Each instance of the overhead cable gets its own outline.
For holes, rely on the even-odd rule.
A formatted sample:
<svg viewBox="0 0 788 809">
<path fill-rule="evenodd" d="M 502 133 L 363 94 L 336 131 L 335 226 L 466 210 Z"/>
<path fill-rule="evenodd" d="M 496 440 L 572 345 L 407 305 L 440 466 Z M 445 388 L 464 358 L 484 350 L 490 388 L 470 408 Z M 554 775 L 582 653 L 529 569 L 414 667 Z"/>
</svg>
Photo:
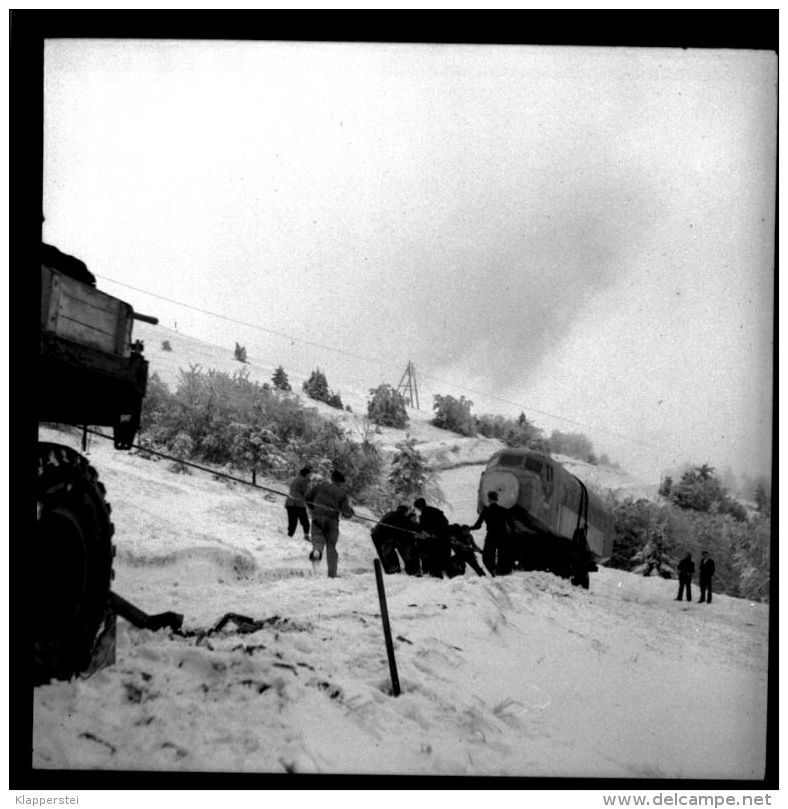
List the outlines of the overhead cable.
<svg viewBox="0 0 788 809">
<path fill-rule="evenodd" d="M 394 366 L 394 361 L 361 355 L 344 349 L 308 340 L 264 327 L 194 306 L 97 274 L 98 278 L 203 314 L 217 318 L 289 340 L 335 352 L 343 355 L 384 366 Z M 657 451 L 661 450 L 657 446 L 630 436 L 575 420 L 503 398 L 493 394 L 468 387 L 463 384 L 440 379 L 421 372 L 421 379 L 430 379 L 441 384 L 454 386 L 484 397 L 525 410 L 562 421 L 576 426 L 606 434 Z"/>
</svg>

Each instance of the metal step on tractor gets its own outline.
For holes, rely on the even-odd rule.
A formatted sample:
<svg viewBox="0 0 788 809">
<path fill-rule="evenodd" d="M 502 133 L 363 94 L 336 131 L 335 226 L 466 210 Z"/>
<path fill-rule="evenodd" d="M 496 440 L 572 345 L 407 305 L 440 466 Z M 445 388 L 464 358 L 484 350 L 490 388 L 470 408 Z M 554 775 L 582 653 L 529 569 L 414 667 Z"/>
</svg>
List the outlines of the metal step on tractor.
<svg viewBox="0 0 788 809">
<path fill-rule="evenodd" d="M 33 676 L 35 685 L 88 673 L 114 662 L 116 614 L 130 616 L 142 625 L 148 617 L 111 592 L 114 553 L 111 509 L 97 473 L 84 456 L 68 445 L 39 441 L 37 469 L 36 563 L 39 575 L 33 618 Z M 134 319 L 156 324 L 158 319 L 135 313 L 130 305 L 95 288 L 95 279 L 82 262 L 48 245 L 42 245 L 40 332 L 40 347 L 36 396 L 39 423 L 112 428 L 115 449 L 130 449 L 138 429 L 148 373 L 142 342 L 131 340 Z"/>
</svg>

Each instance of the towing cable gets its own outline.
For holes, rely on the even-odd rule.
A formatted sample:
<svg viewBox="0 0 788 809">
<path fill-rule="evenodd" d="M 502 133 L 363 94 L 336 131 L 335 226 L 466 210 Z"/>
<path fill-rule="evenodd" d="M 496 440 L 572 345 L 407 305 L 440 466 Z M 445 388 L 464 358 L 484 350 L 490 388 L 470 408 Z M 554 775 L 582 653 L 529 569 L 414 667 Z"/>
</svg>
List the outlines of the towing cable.
<svg viewBox="0 0 788 809">
<path fill-rule="evenodd" d="M 286 498 L 290 496 L 289 494 L 254 482 L 189 461 L 137 444 L 131 444 L 128 449 L 134 449 L 202 471 L 212 475 L 236 482 L 247 486 Z M 113 442 L 113 437 L 85 426 L 85 432 Z M 355 513 L 351 519 L 372 523 L 377 525 L 379 520 L 361 515 Z M 387 528 L 418 536 L 421 532 L 386 524 Z"/>
</svg>

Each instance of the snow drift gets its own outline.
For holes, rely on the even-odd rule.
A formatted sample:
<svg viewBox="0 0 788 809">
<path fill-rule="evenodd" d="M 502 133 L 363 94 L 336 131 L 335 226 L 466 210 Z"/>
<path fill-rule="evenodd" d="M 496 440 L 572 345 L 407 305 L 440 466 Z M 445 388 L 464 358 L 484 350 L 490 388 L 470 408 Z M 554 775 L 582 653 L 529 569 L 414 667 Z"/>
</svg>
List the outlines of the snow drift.
<svg viewBox="0 0 788 809">
<path fill-rule="evenodd" d="M 606 569 L 592 575 L 591 591 L 582 591 L 547 573 L 519 573 L 503 578 L 466 576 L 450 580 L 387 576 L 388 604 L 403 694 L 392 697 L 372 565 L 374 554 L 367 522 L 342 522 L 339 580 L 312 575 L 304 539 L 286 537 L 284 503 L 275 495 L 214 480 L 207 474 L 179 475 L 139 455 L 114 452 L 109 441 L 92 440 L 91 459 L 106 485 L 116 527 L 116 591 L 150 613 L 170 609 L 184 614 L 186 636 L 137 629 L 119 620 L 117 664 L 88 679 L 39 687 L 35 692 L 33 765 L 37 768 L 171 771 L 413 774 L 667 778 L 759 779 L 764 775 L 769 606 L 718 595 L 711 606 L 675 602 L 675 583 Z M 452 519 L 473 518 L 479 468 L 462 467 L 441 473 Z M 231 623 L 219 632 L 205 632 L 231 610 L 266 622 L 260 630 L 244 633 Z M 44 430 L 41 438 L 76 443 L 75 438 Z"/>
</svg>

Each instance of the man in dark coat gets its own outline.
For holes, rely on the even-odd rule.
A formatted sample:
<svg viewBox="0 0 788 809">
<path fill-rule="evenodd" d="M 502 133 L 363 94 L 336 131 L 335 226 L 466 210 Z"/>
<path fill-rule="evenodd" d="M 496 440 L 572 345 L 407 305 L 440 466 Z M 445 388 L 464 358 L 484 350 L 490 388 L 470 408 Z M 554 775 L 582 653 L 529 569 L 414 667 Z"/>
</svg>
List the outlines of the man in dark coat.
<svg viewBox="0 0 788 809">
<path fill-rule="evenodd" d="M 302 527 L 305 541 L 309 539 L 310 526 L 305 497 L 309 484 L 309 478 L 311 474 L 311 467 L 305 466 L 300 471 L 298 475 L 290 481 L 289 494 L 285 502 L 285 506 L 288 518 L 288 524 L 287 535 L 293 537 L 299 521 Z"/>
<path fill-rule="evenodd" d="M 441 510 L 435 507 L 427 505 L 424 498 L 418 498 L 414 503 L 414 508 L 420 513 L 419 520 L 422 565 L 423 571 L 437 578 L 443 578 L 444 573 L 450 577 L 455 574 L 451 562 L 451 548 L 448 535 L 449 522 Z"/>
<path fill-rule="evenodd" d="M 464 574 L 466 565 L 471 567 L 479 576 L 487 575 L 476 559 L 475 553 L 483 551 L 478 546 L 470 532 L 470 528 L 466 525 L 452 524 L 449 529 L 450 542 L 453 555 L 452 559 L 459 575 Z"/>
<path fill-rule="evenodd" d="M 685 586 L 686 588 L 686 600 L 691 602 L 691 582 L 695 569 L 695 565 L 691 557 L 691 553 L 687 552 L 684 557 L 679 563 L 678 567 L 679 579 L 679 589 L 678 594 L 675 600 L 681 601 Z"/>
<path fill-rule="evenodd" d="M 406 572 L 413 573 L 413 558 L 410 552 L 411 546 L 415 546 L 415 535 L 419 530 L 417 525 L 408 517 L 408 505 L 400 505 L 395 509 L 385 514 L 371 531 L 371 536 L 377 550 L 383 568 L 386 573 L 401 573 L 400 561 L 396 551 L 399 551 L 404 563 Z M 418 565 L 418 555 L 415 553 L 415 560 Z"/>
<path fill-rule="evenodd" d="M 513 517 L 510 511 L 499 505 L 497 492 L 491 491 L 487 495 L 488 503 L 479 514 L 477 521 L 470 527 L 471 531 L 479 529 L 485 523 L 487 530 L 482 557 L 483 563 L 492 576 L 511 573 L 513 563 L 513 557 L 509 532 L 516 530 Z"/>
<path fill-rule="evenodd" d="M 699 603 L 711 603 L 712 599 L 712 577 L 715 571 L 715 563 L 706 550 L 701 553 L 701 559 L 699 567 L 699 577 L 700 593 Z"/>
<path fill-rule="evenodd" d="M 509 510 L 514 521 L 515 529 L 512 539 L 513 555 L 520 569 L 524 570 L 541 569 L 553 569 L 551 562 L 551 551 L 555 541 L 548 537 L 536 522 L 527 509 L 519 503 L 515 503 Z"/>
<path fill-rule="evenodd" d="M 402 560 L 406 574 L 418 576 L 422 576 L 420 545 L 418 537 L 420 530 L 416 514 L 413 510 L 408 509 L 406 517 L 409 530 L 398 532 L 396 547 Z"/>
<path fill-rule="evenodd" d="M 328 577 L 337 577 L 338 559 L 337 544 L 339 536 L 339 515 L 348 518 L 354 516 L 354 511 L 350 505 L 348 496 L 343 486 L 345 479 L 343 473 L 334 470 L 330 483 L 321 483 L 311 488 L 306 494 L 307 506 L 312 510 L 312 539 L 313 549 L 309 556 L 316 573 L 325 547 L 326 549 Z"/>
</svg>

